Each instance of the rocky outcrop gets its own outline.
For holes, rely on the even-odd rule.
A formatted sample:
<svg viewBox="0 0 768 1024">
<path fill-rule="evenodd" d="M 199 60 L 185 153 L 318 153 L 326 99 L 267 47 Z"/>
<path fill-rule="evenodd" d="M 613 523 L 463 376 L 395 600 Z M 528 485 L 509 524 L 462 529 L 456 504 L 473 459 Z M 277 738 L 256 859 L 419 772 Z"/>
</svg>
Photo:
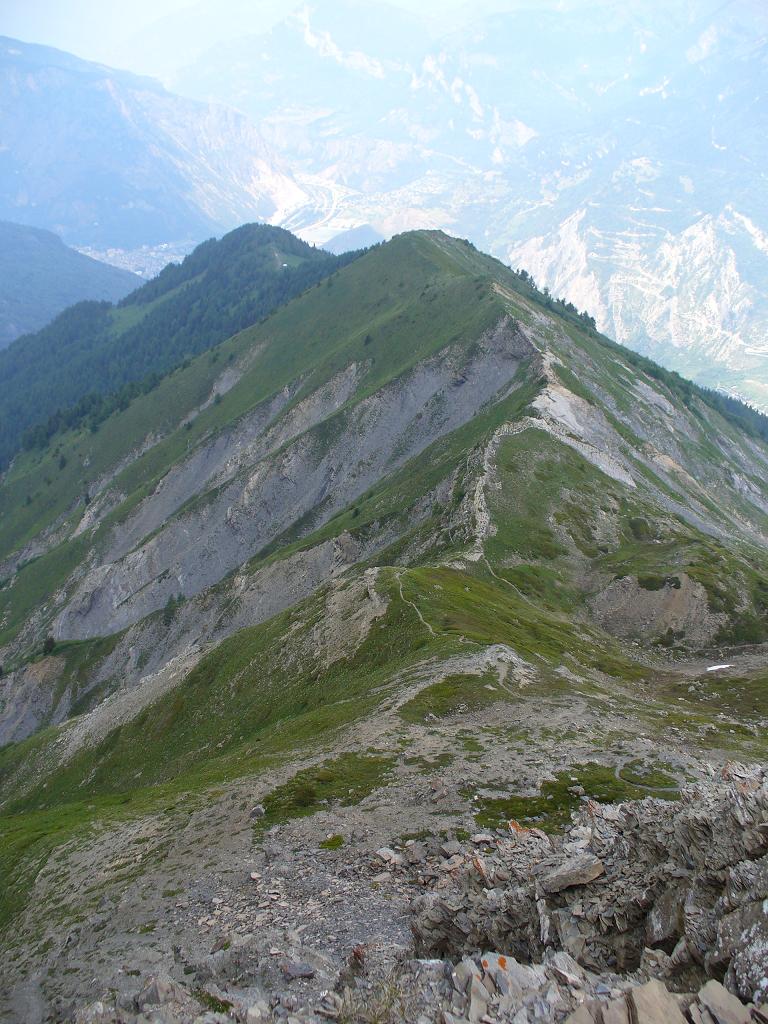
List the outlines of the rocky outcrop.
<svg viewBox="0 0 768 1024">
<path fill-rule="evenodd" d="M 75 1012 L 74 1024 L 144 1024 L 150 1020 L 159 1024 L 227 1024 L 231 1019 L 246 1024 L 286 1020 L 291 1024 L 319 1024 L 328 1020 L 357 1024 L 437 1021 L 441 1024 L 548 1024 L 559 1020 L 569 1024 L 763 1024 L 766 1018 L 763 1009 L 743 1004 L 716 981 L 710 981 L 696 994 L 676 995 L 656 980 L 615 989 L 585 974 L 567 954 L 551 953 L 541 964 L 527 965 L 491 952 L 463 960 L 454 966 L 444 961 L 398 958 L 393 963 L 360 949 L 358 960 L 352 957 L 349 968 L 339 973 L 334 988 L 317 991 L 317 982 L 328 977 L 311 962 L 296 961 L 280 955 L 279 968 L 285 990 L 279 994 L 255 988 L 244 996 L 210 980 L 193 992 L 167 975 L 152 976 L 135 996 L 111 997 L 91 1003 Z M 240 950 L 232 960 L 258 972 L 258 962 L 249 950 Z M 291 991 L 291 982 L 310 982 Z"/>
<path fill-rule="evenodd" d="M 31 662 L 17 670 L 0 677 L 0 745 L 26 737 L 37 729 L 42 721 L 49 720 L 56 708 L 57 689 L 56 684 L 64 668 L 64 657 L 47 657 Z"/>
<path fill-rule="evenodd" d="M 510 837 L 494 841 L 486 856 L 471 848 L 455 854 L 450 871 L 440 875 L 433 891 L 415 900 L 413 927 L 417 951 L 424 955 L 456 956 L 490 948 L 525 961 L 542 958 L 548 949 L 562 949 L 589 971 L 647 971 L 684 987 L 709 976 L 724 977 L 726 986 L 744 1001 L 766 1001 L 768 986 L 768 772 L 729 764 L 712 784 L 686 787 L 679 804 L 652 799 L 616 806 L 587 802 L 562 841 L 510 821 Z"/>
<path fill-rule="evenodd" d="M 624 576 L 613 580 L 590 601 L 590 609 L 599 625 L 608 632 L 623 639 L 635 639 L 647 642 L 682 643 L 697 649 L 712 645 L 719 631 L 728 621 L 727 615 L 710 611 L 708 595 L 703 585 L 682 572 L 675 576 L 654 578 L 649 581 L 630 576 Z"/>
<path fill-rule="evenodd" d="M 429 890 L 410 903 L 414 947 L 409 948 L 382 917 L 376 941 L 355 944 L 339 968 L 337 938 L 325 928 L 315 929 L 312 945 L 303 937 L 307 926 L 250 930 L 242 927 L 248 896 L 207 897 L 207 911 L 193 910 L 208 953 L 174 947 L 174 962 L 167 974 L 159 972 L 74 1011 L 76 1024 L 193 1024 L 287 1020 L 291 1024 L 319 1024 L 324 1021 L 436 1024 L 764 1024 L 768 1019 L 768 772 L 729 764 L 718 777 L 686 789 L 680 805 L 649 800 L 614 806 L 587 801 L 563 839 L 510 822 L 508 832 L 479 832 L 463 842 L 430 836 L 391 843 L 364 859 L 348 859 L 339 851 L 332 887 L 322 893 L 336 909 L 325 910 L 336 923 L 382 913 L 415 886 Z M 247 877 L 260 908 L 292 906 L 285 839 L 273 828 L 264 839 L 262 866 Z M 316 853 L 293 850 L 306 868 Z M 371 897 L 381 886 L 388 898 L 371 904 Z"/>
</svg>

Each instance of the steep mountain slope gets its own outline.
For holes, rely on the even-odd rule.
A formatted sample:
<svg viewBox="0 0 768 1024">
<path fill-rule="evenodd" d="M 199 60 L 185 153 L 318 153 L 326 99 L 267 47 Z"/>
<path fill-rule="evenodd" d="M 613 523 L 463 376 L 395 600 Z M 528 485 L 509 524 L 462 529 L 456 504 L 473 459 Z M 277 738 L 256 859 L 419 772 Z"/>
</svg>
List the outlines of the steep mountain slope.
<svg viewBox="0 0 768 1024">
<path fill-rule="evenodd" d="M 0 217 L 57 231 L 68 244 L 129 249 L 159 243 L 199 241 L 210 234 L 255 219 L 280 220 L 290 208 L 303 201 L 303 193 L 274 156 L 252 123 L 232 110 L 174 97 L 153 80 L 89 63 L 59 51 L 2 37 L 0 41 L 0 128 L 4 142 L 0 168 Z"/>
<path fill-rule="evenodd" d="M 23 334 L 38 330 L 68 306 L 84 299 L 118 301 L 139 284 L 135 275 L 89 258 L 65 246 L 59 238 L 50 232 L 0 221 L 0 348 Z"/>
<path fill-rule="evenodd" d="M 521 212 L 516 228 L 525 240 L 507 247 L 509 258 L 530 270 L 540 282 L 593 311 L 607 334 L 708 385 L 735 391 L 764 408 L 768 399 L 765 374 L 765 337 L 768 312 L 761 283 L 768 246 L 765 203 L 753 187 L 762 161 L 751 141 L 765 114 L 755 98 L 765 87 L 768 57 L 764 34 L 733 41 L 716 21 L 701 36 L 711 41 L 705 52 L 689 54 L 688 63 L 659 82 L 658 87 L 624 107 L 606 129 L 606 153 L 594 159 L 594 140 L 584 135 L 570 146 L 574 169 L 571 182 L 553 189 L 546 227 L 540 214 Z M 648 137 L 647 121 L 658 125 L 652 142 Z"/>
<path fill-rule="evenodd" d="M 768 614 L 768 443 L 759 436 L 767 425 L 597 335 L 585 321 L 464 241 L 417 231 L 378 246 L 255 325 L 196 358 L 91 432 L 62 434 L 53 450 L 21 455 L 3 480 L 0 721 L 0 870 L 8 882 L 0 901 L 7 966 L 0 993 L 11 1019 L 42 1019 L 49 1007 L 77 1004 L 109 990 L 130 1001 L 151 974 L 168 971 L 192 998 L 216 1007 L 273 999 L 296 1011 L 321 993 L 301 984 L 288 994 L 273 957 L 309 962 L 326 992 L 359 943 L 392 956 L 409 941 L 402 924 L 407 896 L 370 868 L 373 851 L 425 832 L 468 836 L 482 827 L 557 829 L 584 798 L 676 797 L 679 785 L 729 757 L 765 757 Z M 65 457 L 48 503 L 25 505 L 25 493 Z"/>
<path fill-rule="evenodd" d="M 220 239 L 203 243 L 179 265 L 171 264 L 152 281 L 136 290 L 115 307 L 103 302 L 80 303 L 68 309 L 37 335 L 24 337 L 0 355 L 0 467 L 6 464 L 24 441 L 28 448 L 43 445 L 61 427 L 85 423 L 94 428 L 116 407 L 124 408 L 134 394 L 151 389 L 163 373 L 269 314 L 273 310 L 354 258 L 354 253 L 339 258 L 313 248 L 283 230 L 262 225 L 245 225 Z"/>
</svg>

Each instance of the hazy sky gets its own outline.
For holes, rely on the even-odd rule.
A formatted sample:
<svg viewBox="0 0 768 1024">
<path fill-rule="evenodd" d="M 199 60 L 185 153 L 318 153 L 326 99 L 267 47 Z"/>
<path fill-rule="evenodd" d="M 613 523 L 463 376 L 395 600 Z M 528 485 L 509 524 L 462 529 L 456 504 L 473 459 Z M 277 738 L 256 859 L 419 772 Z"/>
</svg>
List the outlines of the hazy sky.
<svg viewBox="0 0 768 1024">
<path fill-rule="evenodd" d="M 148 54 L 145 43 L 169 17 L 185 11 L 183 21 L 206 18 L 231 32 L 247 20 L 249 32 L 257 28 L 266 30 L 294 7 L 300 5 L 301 0 L 0 0 L 0 34 L 56 47 L 87 59 L 143 72 L 164 74 L 159 65 L 162 56 L 150 45 Z M 468 0 L 387 0 L 391 4 L 429 16 L 443 15 L 466 6 Z M 178 37 L 172 32 L 162 40 L 169 68 L 180 65 L 180 52 L 174 52 L 173 40 Z M 513 6 L 503 0 L 491 6 Z M 177 50 L 185 43 L 180 39 Z"/>
<path fill-rule="evenodd" d="M 364 9 L 369 0 L 0 0 L 0 34 L 53 46 L 89 60 L 160 78 L 172 91 L 184 77 L 183 70 L 195 64 L 209 47 L 247 35 L 267 31 L 298 6 L 324 6 L 339 14 L 351 5 Z M 604 10 L 636 8 L 647 15 L 649 10 L 663 6 L 685 17 L 696 17 L 709 10 L 732 7 L 746 14 L 754 10 L 756 33 L 758 20 L 765 29 L 766 0 L 378 0 L 424 16 L 441 34 L 490 10 L 535 8 L 575 9 L 600 7 Z"/>
<path fill-rule="evenodd" d="M 90 59 L 98 59 L 111 50 L 120 38 L 130 36 L 166 14 L 192 6 L 188 0 L 89 0 L 0 0 L 0 34 L 21 38 L 26 41 L 43 43 L 71 51 Z"/>
</svg>

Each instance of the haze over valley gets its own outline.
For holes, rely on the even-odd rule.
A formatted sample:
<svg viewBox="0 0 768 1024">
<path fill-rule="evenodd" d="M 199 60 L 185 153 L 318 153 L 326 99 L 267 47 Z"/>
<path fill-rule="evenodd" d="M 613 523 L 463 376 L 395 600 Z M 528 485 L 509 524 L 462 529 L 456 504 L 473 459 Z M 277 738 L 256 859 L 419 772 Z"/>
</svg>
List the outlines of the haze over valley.
<svg viewBox="0 0 768 1024">
<path fill-rule="evenodd" d="M 56 229 L 68 243 L 147 275 L 159 270 L 165 254 L 146 250 L 163 244 L 175 258 L 207 236 L 256 218 L 283 225 L 318 245 L 363 224 L 385 237 L 411 228 L 443 228 L 532 273 L 539 284 L 592 313 L 606 334 L 709 386 L 720 387 L 764 406 L 766 313 L 763 290 L 768 232 L 764 181 L 766 14 L 762 5 L 744 0 L 723 5 L 710 0 L 674 5 L 641 4 L 489 5 L 423 17 L 403 8 L 349 1 L 281 8 L 236 6 L 232 20 L 218 18 L 215 4 L 180 9 L 103 51 L 163 80 L 170 94 L 150 81 L 6 42 L 3 48 L 4 131 L 11 141 L 20 129 L 32 155 L 22 190 L 12 160 L 0 176 L 1 216 Z M 63 123 L 83 136 L 52 191 L 49 172 L 63 161 L 55 141 Z M 84 127 L 99 117 L 98 137 Z"/>
</svg>

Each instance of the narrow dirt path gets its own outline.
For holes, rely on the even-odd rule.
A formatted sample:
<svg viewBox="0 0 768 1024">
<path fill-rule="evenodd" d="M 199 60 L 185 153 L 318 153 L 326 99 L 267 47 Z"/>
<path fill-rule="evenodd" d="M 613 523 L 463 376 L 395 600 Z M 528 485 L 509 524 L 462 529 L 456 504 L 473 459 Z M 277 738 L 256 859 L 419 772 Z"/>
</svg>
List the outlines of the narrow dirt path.
<svg viewBox="0 0 768 1024">
<path fill-rule="evenodd" d="M 433 628 L 425 619 L 417 605 L 412 601 L 405 598 L 402 583 L 402 574 L 404 570 L 399 570 L 396 574 L 400 596 L 403 602 L 414 610 L 420 621 L 432 637 L 438 636 Z"/>
</svg>

